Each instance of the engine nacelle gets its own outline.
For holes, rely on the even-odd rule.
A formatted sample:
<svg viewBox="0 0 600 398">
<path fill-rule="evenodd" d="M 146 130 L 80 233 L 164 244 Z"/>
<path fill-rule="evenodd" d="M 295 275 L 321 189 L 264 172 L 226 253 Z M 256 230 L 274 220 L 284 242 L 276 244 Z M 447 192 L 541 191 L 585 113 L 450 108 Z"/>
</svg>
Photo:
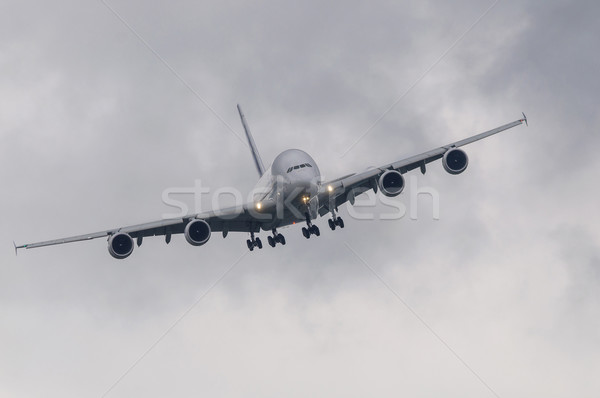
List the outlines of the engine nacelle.
<svg viewBox="0 0 600 398">
<path fill-rule="evenodd" d="M 404 178 L 401 173 L 395 170 L 388 170 L 381 175 L 378 181 L 379 188 L 384 195 L 390 197 L 394 197 L 400 194 L 403 190 L 405 186 L 405 182 Z"/>
<path fill-rule="evenodd" d="M 449 173 L 454 175 L 462 173 L 467 168 L 468 164 L 468 156 L 463 150 L 454 148 L 449 150 L 444 154 L 442 162 L 445 170 Z"/>
<path fill-rule="evenodd" d="M 195 246 L 200 246 L 204 244 L 209 240 L 211 233 L 211 229 L 209 225 L 206 221 L 200 219 L 196 219 L 189 222 L 186 226 L 184 231 L 184 235 L 188 243 Z"/>
<path fill-rule="evenodd" d="M 120 232 L 115 234 L 111 235 L 108 241 L 108 250 L 111 255 L 112 256 L 117 259 L 123 259 L 129 256 L 133 251 L 134 246 L 134 242 L 132 238 L 128 233 Z"/>
</svg>

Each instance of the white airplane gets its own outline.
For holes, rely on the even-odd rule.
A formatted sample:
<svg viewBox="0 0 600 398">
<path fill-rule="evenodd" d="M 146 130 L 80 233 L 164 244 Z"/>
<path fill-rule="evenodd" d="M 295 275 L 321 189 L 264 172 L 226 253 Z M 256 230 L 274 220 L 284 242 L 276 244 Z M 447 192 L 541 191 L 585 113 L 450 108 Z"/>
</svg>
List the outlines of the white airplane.
<svg viewBox="0 0 600 398">
<path fill-rule="evenodd" d="M 262 230 L 273 232 L 268 237 L 268 244 L 274 248 L 277 244 L 285 245 L 286 239 L 276 229 L 298 222 L 305 222 L 302 232 L 305 238 L 320 235 L 320 230 L 312 221 L 327 214 L 331 214 L 328 224 L 331 229 L 344 228 L 344 221 L 336 214 L 338 207 L 348 201 L 353 204 L 356 196 L 369 190 L 380 190 L 385 196 L 394 197 L 403 191 L 405 184 L 403 174 L 418 168 L 424 174 L 428 163 L 441 159 L 444 169 L 451 174 L 460 174 L 467 168 L 468 158 L 465 152 L 458 148 L 527 122 L 525 114 L 523 118 L 496 128 L 444 146 L 408 158 L 328 181 L 323 181 L 318 167 L 313 158 L 305 152 L 297 149 L 289 149 L 279 154 L 267 170 L 264 166 L 239 104 L 238 110 L 260 178 L 253 199 L 250 203 L 221 210 L 189 215 L 181 218 L 166 219 L 138 225 L 117 228 L 94 233 L 35 243 L 16 245 L 14 251 L 87 240 L 104 237 L 108 238 L 108 251 L 115 259 L 124 259 L 134 251 L 134 238 L 139 247 L 144 237 L 155 236 L 165 236 L 165 242 L 169 243 L 173 234 L 183 234 L 188 243 L 197 247 L 207 243 L 213 231 L 220 231 L 225 238 L 229 232 L 245 232 L 250 234 L 247 244 L 249 251 L 263 246 L 260 238 L 254 235 Z"/>
</svg>

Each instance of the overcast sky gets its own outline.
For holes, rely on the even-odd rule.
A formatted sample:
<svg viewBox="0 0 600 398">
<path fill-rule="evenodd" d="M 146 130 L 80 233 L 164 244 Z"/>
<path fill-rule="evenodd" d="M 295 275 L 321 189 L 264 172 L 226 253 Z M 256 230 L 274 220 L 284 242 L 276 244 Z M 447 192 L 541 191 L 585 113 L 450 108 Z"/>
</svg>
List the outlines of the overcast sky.
<svg viewBox="0 0 600 398">
<path fill-rule="evenodd" d="M 598 51 L 600 7 L 596 1 L 500 1 L 484 16 L 492 1 L 348 2 L 217 2 L 107 1 L 114 13 L 100 1 L 3 1 L 0 5 L 0 175 L 3 189 L 0 264 L 0 396 L 13 397 L 147 396 L 278 397 L 448 396 L 453 397 L 595 397 L 600 389 L 600 215 L 598 209 L 600 57 Z M 446 174 L 438 161 L 416 180 L 419 187 L 434 187 L 440 196 L 440 219 L 434 221 L 429 197 L 420 196 L 417 220 L 355 220 L 343 209 L 347 228 L 331 232 L 320 218 L 321 238 L 303 239 L 299 226 L 283 229 L 288 245 L 248 253 L 245 233 L 231 233 L 225 240 L 216 232 L 204 247 L 192 247 L 179 235 L 167 246 L 162 238 L 149 238 L 123 262 L 111 258 L 103 239 L 21 252 L 16 258 L 11 244 L 39 241 L 155 220 L 171 210 L 160 201 L 163 189 L 192 186 L 197 178 L 213 189 L 233 185 L 246 195 L 258 179 L 248 149 L 236 136 L 243 133 L 235 105 L 241 103 L 265 164 L 288 147 L 308 151 L 328 178 L 397 160 L 515 120 L 525 111 L 531 127 L 521 126 L 467 147 L 470 168 L 458 177 Z M 396 105 L 345 156 L 341 155 L 396 101 Z M 395 200 L 410 208 L 411 186 Z M 179 320 L 157 345 L 152 345 Z"/>
</svg>

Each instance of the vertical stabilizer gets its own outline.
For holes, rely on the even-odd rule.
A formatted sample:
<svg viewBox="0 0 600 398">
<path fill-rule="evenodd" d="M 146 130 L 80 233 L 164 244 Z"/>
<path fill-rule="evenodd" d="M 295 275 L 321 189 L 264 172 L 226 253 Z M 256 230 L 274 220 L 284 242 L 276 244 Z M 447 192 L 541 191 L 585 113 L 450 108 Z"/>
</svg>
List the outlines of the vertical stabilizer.
<svg viewBox="0 0 600 398">
<path fill-rule="evenodd" d="M 253 157 L 256 166 L 260 176 L 264 175 L 265 169 L 263 163 L 249 128 L 246 121 L 245 117 L 239 104 L 238 103 L 237 107 L 241 120 Z"/>
</svg>

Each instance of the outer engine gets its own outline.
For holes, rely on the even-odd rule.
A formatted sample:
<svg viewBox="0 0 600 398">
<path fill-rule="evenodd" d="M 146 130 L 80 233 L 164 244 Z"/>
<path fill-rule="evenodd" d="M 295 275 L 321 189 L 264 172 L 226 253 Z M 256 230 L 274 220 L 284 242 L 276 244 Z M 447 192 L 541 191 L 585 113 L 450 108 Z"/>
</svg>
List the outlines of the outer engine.
<svg viewBox="0 0 600 398">
<path fill-rule="evenodd" d="M 463 150 L 454 148 L 449 150 L 444 154 L 442 162 L 445 170 L 449 173 L 454 175 L 459 174 L 466 170 L 468 163 L 468 156 Z"/>
<path fill-rule="evenodd" d="M 404 178 L 401 173 L 395 170 L 388 170 L 381 175 L 378 181 L 379 188 L 384 195 L 390 197 L 394 197 L 400 194 L 403 190 L 405 186 L 405 182 Z"/>
<path fill-rule="evenodd" d="M 184 231 L 184 235 L 188 243 L 195 246 L 200 246 L 204 244 L 209 240 L 211 233 L 211 229 L 209 225 L 206 221 L 200 219 L 196 219 L 189 222 L 186 226 Z"/>
<path fill-rule="evenodd" d="M 111 235 L 108 241 L 108 250 L 111 255 L 112 256 L 117 259 L 123 259 L 129 256 L 133 251 L 134 246 L 134 242 L 130 235 L 124 232 L 120 232 L 113 235 Z"/>
</svg>

